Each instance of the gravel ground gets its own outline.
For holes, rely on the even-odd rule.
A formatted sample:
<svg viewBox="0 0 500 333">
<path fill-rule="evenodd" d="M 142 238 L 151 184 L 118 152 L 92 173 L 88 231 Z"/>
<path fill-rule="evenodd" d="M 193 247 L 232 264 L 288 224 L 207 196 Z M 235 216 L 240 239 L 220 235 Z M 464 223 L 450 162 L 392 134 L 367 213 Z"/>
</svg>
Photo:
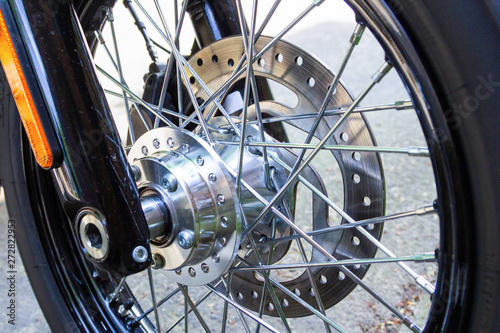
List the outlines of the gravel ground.
<svg viewBox="0 0 500 333">
<path fill-rule="evenodd" d="M 414 209 L 418 206 L 431 203 L 436 198 L 431 167 L 428 159 L 386 154 L 383 158 L 386 180 L 388 214 Z M 378 293 L 389 300 L 398 310 L 421 324 L 425 322 L 429 305 L 429 295 L 419 289 L 396 264 L 372 266 L 364 280 L 371 286 L 375 286 Z M 405 331 L 400 322 L 381 305 L 360 288 L 356 289 L 340 304 L 326 313 L 349 332 L 390 332 Z M 438 244 L 438 221 L 432 217 L 414 218 L 385 223 L 383 242 L 395 250 L 396 254 L 401 255 L 433 251 Z M 9 325 L 4 313 L 7 300 L 8 280 L 0 278 L 0 308 L 4 309 L 0 322 L 0 332 L 49 332 L 48 327 L 38 306 L 18 256 L 16 260 L 16 299 L 17 309 L 16 326 Z M 369 114 L 368 119 L 379 145 L 400 147 L 426 145 L 419 131 L 416 117 L 412 111 L 388 111 Z M 334 68 L 338 67 L 338 61 L 342 56 L 354 25 L 346 23 L 338 24 L 336 30 L 327 36 L 316 33 L 326 28 L 324 23 L 308 22 L 300 32 L 289 36 L 289 40 L 309 50 Z M 383 53 L 372 36 L 366 34 L 345 73 L 343 80 L 354 96 L 360 92 L 383 60 Z M 394 71 L 375 90 L 362 104 L 372 105 L 407 99 L 407 94 Z M 211 329 L 219 327 L 224 304 L 214 297 L 209 297 L 201 311 Z M 8 217 L 3 196 L 0 199 L 0 259 L 0 271 L 6 275 L 6 234 Z M 144 308 L 150 307 L 150 296 L 146 287 L 147 273 L 141 273 L 128 279 L 132 288 L 138 291 L 138 298 Z M 162 328 L 183 313 L 184 299 L 178 295 L 172 301 L 175 306 L 161 308 Z M 290 320 L 291 328 L 298 331 L 323 330 L 324 326 L 318 319 L 310 317 L 303 320 Z M 175 288 L 158 272 L 154 273 L 158 298 Z M 436 272 L 436 266 L 431 264 L 409 265 L 433 282 Z M 239 317 L 230 309 L 228 325 L 230 331 L 239 324 Z M 333 173 L 326 164 L 316 160 L 312 163 L 320 172 Z M 189 325 L 194 332 L 202 330 L 194 315 L 190 315 Z M 201 288 L 190 288 L 194 301 L 207 290 Z M 282 329 L 282 324 L 274 319 L 277 328 Z M 183 331 L 182 324 L 173 331 Z M 366 59 L 367 49 L 372 54 Z"/>
</svg>

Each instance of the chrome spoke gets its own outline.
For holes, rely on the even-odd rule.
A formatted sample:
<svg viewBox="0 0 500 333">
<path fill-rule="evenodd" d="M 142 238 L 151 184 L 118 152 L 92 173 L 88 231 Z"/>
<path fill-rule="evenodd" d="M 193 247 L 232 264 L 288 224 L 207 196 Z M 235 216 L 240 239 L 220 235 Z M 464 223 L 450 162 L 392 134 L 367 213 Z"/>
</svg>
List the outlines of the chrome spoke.
<svg viewBox="0 0 500 333">
<path fill-rule="evenodd" d="M 258 199 L 263 204 L 270 207 L 274 214 L 281 218 L 289 226 L 299 234 L 310 244 L 320 252 L 332 261 L 337 261 L 334 257 L 319 244 L 310 237 L 293 222 L 283 214 L 273 205 L 269 205 L 269 202 L 250 186 L 246 182 L 242 180 L 242 185 Z M 400 319 L 408 327 L 415 332 L 421 332 L 421 329 L 411 320 L 402 314 L 358 277 L 344 266 L 340 266 L 341 271 L 366 291 Z M 234 175 L 234 170 L 231 170 L 228 166 L 228 170 Z M 247 234 L 241 237 L 249 236 Z M 297 297 L 296 295 L 291 297 Z"/>
<path fill-rule="evenodd" d="M 311 286 L 314 292 L 314 296 L 316 300 L 319 309 L 322 314 L 326 316 L 325 308 L 315 281 L 313 277 L 313 274 L 310 268 L 306 268 L 306 272 L 308 276 Z M 308 263 L 309 262 L 307 258 L 303 244 L 301 239 L 297 239 L 296 241 L 303 263 Z M 286 214 L 290 217 L 293 216 L 288 204 L 284 199 L 282 203 L 285 209 Z M 279 187 L 278 183 L 275 178 L 272 178 L 274 187 L 277 188 Z M 327 332 L 331 332 L 330 327 L 326 322 L 324 322 L 325 328 Z"/>
<path fill-rule="evenodd" d="M 247 77 L 250 82 L 256 113 L 259 132 L 259 140 L 262 142 L 265 138 L 260 105 L 258 88 L 253 68 L 253 66 L 247 64 L 248 68 L 248 72 Z M 248 41 L 244 38 L 243 38 L 245 50 L 247 55 L 247 59 L 250 58 L 253 53 L 255 39 L 254 32 L 255 26 L 257 1 L 255 1 L 254 9 L 252 13 L 252 24 L 250 30 L 250 36 Z M 264 170 L 266 177 L 266 185 L 269 189 L 271 185 L 270 171 L 267 148 L 263 146 L 263 154 Z M 237 0 L 238 14 L 240 25 L 242 31 L 247 31 L 247 27 L 245 21 L 241 4 L 241 0 Z M 242 151 L 243 146 L 245 143 L 245 136 L 243 133 L 240 142 L 240 151 Z M 246 127 L 247 120 L 245 116 L 242 124 L 242 128 Z M 248 108 L 244 106 L 244 115 L 246 116 L 246 112 Z M 252 46 L 247 45 L 251 42 Z"/>
<path fill-rule="evenodd" d="M 117 286 L 114 291 L 110 294 L 108 296 L 106 299 L 107 302 L 110 302 L 115 300 L 119 294 L 123 289 L 124 284 L 126 279 L 126 277 L 125 277 L 123 278 L 122 278 Z"/>
<path fill-rule="evenodd" d="M 156 301 L 156 298 L 154 284 L 152 272 L 152 268 L 148 266 L 148 270 L 147 268 L 149 282 L 151 297 L 153 305 L 154 310 L 154 314 L 157 327 L 157 332 L 161 332 L 160 323 L 160 318 L 158 308 Z"/>
<path fill-rule="evenodd" d="M 100 30 L 96 30 L 95 33 L 100 43 L 105 49 L 109 59 L 112 63 L 117 72 L 120 73 L 121 67 L 119 67 L 117 63 L 114 59 L 109 49 L 106 44 L 105 40 Z M 125 89 L 122 89 L 124 92 L 123 94 L 111 93 L 110 94 L 116 97 L 122 98 L 126 103 L 126 106 L 128 106 L 128 102 L 126 92 L 125 94 Z M 150 131 L 150 127 L 143 115 L 142 113 L 139 113 L 141 120 L 148 131 L 149 129 Z M 123 77 L 122 76 L 121 80 L 122 86 L 128 88 L 128 85 Z M 133 129 L 131 129 L 131 136 L 133 133 Z M 115 48 L 117 51 L 117 47 L 115 42 Z M 113 38 L 114 42 L 116 40 L 114 36 Z M 106 88 L 104 92 L 107 92 Z M 130 114 L 129 110 L 127 113 Z"/>
<path fill-rule="evenodd" d="M 351 113 L 362 113 L 383 111 L 392 110 L 400 111 L 403 110 L 410 110 L 415 108 L 412 102 L 408 100 L 404 100 L 402 101 L 398 101 L 394 103 L 372 106 L 358 107 L 354 109 Z M 291 124 L 295 121 L 306 119 L 314 118 L 318 118 L 318 113 L 302 113 L 286 116 L 275 116 L 271 118 L 267 118 L 262 120 L 263 124 L 267 124 L 276 123 L 286 122 Z M 349 109 L 345 108 L 340 108 L 333 110 L 326 110 L 324 113 L 324 117 L 332 116 L 337 115 L 342 115 Z M 255 120 L 246 122 L 250 126 L 259 122 Z M 223 128 L 227 127 L 229 126 L 225 125 Z"/>
<path fill-rule="evenodd" d="M 271 286 L 270 277 L 268 271 L 261 271 L 262 275 L 265 281 L 265 283 L 268 287 L 269 294 L 270 294 L 277 311 L 280 317 L 287 332 L 291 332 L 291 330 L 285 315 L 275 291 Z M 254 240 L 253 237 L 248 237 L 250 243 L 260 267 L 263 262 Z M 245 218 L 245 216 L 242 217 Z"/>
<path fill-rule="evenodd" d="M 349 115 L 359 104 L 375 85 L 381 81 L 385 75 L 389 72 L 392 67 L 389 63 L 385 62 L 372 78 L 372 80 L 359 96 L 356 99 L 349 108 L 331 128 L 325 136 L 316 147 L 296 170 L 297 171 L 291 173 L 286 182 L 281 188 L 270 202 L 266 206 L 252 224 L 252 225 L 243 232 L 243 236 L 246 236 L 260 220 L 280 199 L 299 175 L 307 166 L 331 137 L 340 125 L 346 120 Z"/>
<path fill-rule="evenodd" d="M 276 0 L 265 19 L 262 23 L 258 31 L 255 35 L 255 41 L 257 41 L 261 35 L 263 31 L 269 22 L 270 19 L 276 10 L 281 1 L 282 0 Z M 231 76 L 232 77 L 236 75 L 243 65 L 246 59 L 246 53 L 244 53 L 239 62 L 236 66 Z M 194 118 L 194 113 L 180 126 L 183 128 L 189 124 Z M 216 105 L 214 105 L 206 118 L 208 119 L 212 116 L 216 109 Z M 222 97 L 227 90 L 228 86 L 217 98 L 217 102 L 221 102 Z M 207 107 L 204 103 L 203 109 Z M 244 31 L 246 30 L 241 30 Z"/>
<path fill-rule="evenodd" d="M 325 145 L 320 148 L 321 150 L 340 151 L 355 151 L 362 152 L 385 153 L 405 154 L 409 156 L 424 157 L 429 157 L 430 153 L 428 147 L 416 147 L 412 146 L 407 148 L 397 147 L 364 146 L 336 145 Z M 316 149 L 318 145 L 312 144 L 291 143 L 273 142 L 267 142 L 245 141 L 244 146 L 251 147 L 274 148 L 286 148 L 306 150 Z M 236 145 L 236 142 L 226 141 L 216 141 L 215 144 L 230 145 Z"/>
<path fill-rule="evenodd" d="M 356 221 L 345 212 L 320 191 L 317 189 L 308 181 L 302 176 L 298 175 L 298 179 L 307 187 L 317 195 L 327 204 L 332 208 L 349 223 L 356 223 Z M 409 274 L 413 277 L 416 283 L 429 293 L 433 294 L 436 288 L 422 276 L 417 273 L 408 266 L 403 262 L 398 262 L 398 265 Z M 388 256 L 394 258 L 397 256 L 392 252 L 376 238 L 372 235 L 365 229 L 362 227 L 358 226 L 354 227 L 367 238 L 371 242 L 378 248 Z M 291 170 L 290 166 L 281 165 L 289 170 Z M 272 158 L 277 161 L 277 158 Z"/>
<path fill-rule="evenodd" d="M 231 280 L 227 281 L 223 278 L 225 277 L 221 277 L 221 280 L 224 284 L 226 288 L 227 294 L 226 296 L 230 297 L 234 302 L 235 298 L 230 286 L 231 286 L 230 281 Z M 236 311 L 244 328 L 246 332 L 250 333 L 250 329 L 246 320 L 239 309 L 240 308 L 236 308 Z M 229 273 L 229 278 L 231 278 L 233 273 Z M 229 303 L 225 302 L 225 306 Z"/>
<path fill-rule="evenodd" d="M 215 294 L 233 306 L 238 309 L 243 313 L 244 313 L 249 317 L 255 321 L 268 329 L 273 332 L 279 333 L 279 330 L 277 330 L 271 326 L 266 322 L 254 315 L 253 313 L 246 309 L 240 306 L 240 305 L 217 290 L 209 284 L 208 284 L 204 286 L 207 288 Z"/>
<path fill-rule="evenodd" d="M 163 14 L 160 14 L 165 31 L 164 33 L 154 21 L 141 4 L 139 0 L 133 0 L 136 3 L 156 29 L 172 48 L 172 52 L 176 60 L 178 69 L 181 66 L 180 72 L 185 83 L 191 100 L 195 109 L 195 113 L 198 117 L 202 126 L 206 123 L 201 111 L 203 110 L 198 104 L 196 97 L 193 92 L 188 80 L 186 71 L 183 66 L 187 68 L 203 89 L 209 96 L 212 95 L 210 91 L 200 78 L 197 73 L 189 64 L 176 48 L 165 22 L 164 23 Z M 218 101 L 214 101 L 219 110 L 224 116 L 238 135 L 239 130 L 230 116 Z M 210 133 L 207 132 L 207 139 L 211 143 Z M 161 8 L 157 5 L 158 10 L 161 11 Z M 155 0 L 155 4 L 159 2 Z"/>
<path fill-rule="evenodd" d="M 185 115 L 175 111 L 164 108 L 161 108 L 159 111 L 178 118 L 184 120 L 189 117 Z M 136 102 L 146 107 L 153 109 L 157 107 L 155 104 L 148 103 L 141 99 L 137 97 L 132 96 L 132 98 Z M 225 133 L 223 129 L 214 126 L 207 123 L 207 126 L 211 131 L 223 134 Z M 122 98 L 123 95 L 119 93 L 106 89 L 104 89 L 105 93 L 109 95 L 117 97 Z M 167 122 L 166 118 L 162 114 L 162 117 L 158 117 L 161 121 Z M 191 121 L 200 126 L 200 122 L 195 119 Z"/>
<path fill-rule="evenodd" d="M 339 332 L 346 332 L 345 330 L 335 323 L 328 318 L 319 311 L 311 306 L 299 297 L 285 287 L 280 283 L 273 278 L 269 277 L 270 282 L 275 286 L 281 290 L 290 297 L 305 307 L 305 308 L 313 313 L 325 322 L 334 328 Z M 239 260 L 248 265 L 249 263 L 245 259 L 237 257 Z M 255 270 L 255 274 L 256 273 L 262 277 L 263 277 L 263 273 L 259 270 Z"/>
<path fill-rule="evenodd" d="M 322 234 L 326 233 L 337 232 L 346 230 L 358 227 L 364 227 L 369 225 L 374 224 L 384 223 L 388 221 L 392 221 L 408 217 L 421 216 L 432 214 L 436 214 L 437 210 L 435 208 L 433 203 L 429 205 L 421 206 L 415 210 L 383 216 L 358 221 L 354 223 L 348 223 L 316 230 L 311 231 L 305 233 L 309 236 L 313 236 Z M 288 241 L 301 238 L 301 236 L 296 234 L 294 235 L 286 236 L 275 239 L 268 239 L 264 241 L 256 244 L 259 247 L 266 246 L 271 243 L 287 242 Z"/>
<path fill-rule="evenodd" d="M 184 328 L 184 332 L 188 332 L 189 330 L 189 315 L 188 317 L 189 311 L 189 305 L 187 301 L 185 299 L 184 306 L 184 324 L 185 324 Z M 189 291 L 188 286 L 185 286 L 185 290 L 187 294 Z"/>
<path fill-rule="evenodd" d="M 315 1 L 311 4 L 285 28 L 267 44 L 258 52 L 255 54 L 249 63 L 255 63 L 258 59 L 278 42 L 282 39 L 284 35 L 290 31 L 294 26 L 310 13 L 313 9 L 322 4 L 324 0 L 322 1 Z M 207 107 L 210 103 L 214 102 L 216 98 L 222 95 L 227 89 L 231 85 L 245 72 L 245 68 L 241 68 L 237 72 L 232 75 L 228 80 L 211 95 L 200 107 L 202 110 Z"/>
<path fill-rule="evenodd" d="M 159 307 L 166 302 L 176 295 L 176 294 L 180 292 L 180 290 L 181 289 L 177 288 L 176 289 L 166 296 L 163 299 L 156 303 L 157 308 Z M 136 322 L 141 320 L 152 312 L 154 311 L 154 307 L 152 307 L 146 311 L 134 320 Z"/>
<path fill-rule="evenodd" d="M 177 13 L 177 0 L 174 1 L 175 7 L 175 29 L 176 29 L 174 41 L 175 46 L 178 48 L 179 39 L 187 7 L 188 1 L 184 1 L 180 15 L 180 19 L 178 18 Z M 173 66 L 174 62 L 172 57 L 168 63 L 168 64 L 165 76 L 163 81 L 158 108 L 163 108 L 167 92 L 167 90 L 173 70 Z M 182 97 L 181 93 L 182 89 L 182 83 L 179 71 L 178 66 L 176 66 L 176 72 L 178 92 L 178 110 L 181 115 L 182 111 Z M 159 124 L 159 120 L 158 116 L 155 120 L 154 128 L 157 128 Z"/>
<path fill-rule="evenodd" d="M 242 121 L 240 131 L 241 133 L 239 143 L 239 154 L 237 170 L 236 187 L 238 197 L 241 201 L 241 181 L 243 169 L 244 149 L 244 144 L 246 137 L 245 133 L 246 129 L 247 114 L 250 97 L 250 86 L 251 78 L 253 74 L 252 69 L 252 63 L 247 62 L 246 75 L 244 87 L 243 108 L 241 115 Z M 253 0 L 251 23 L 250 30 L 248 36 L 248 41 L 244 43 L 247 60 L 252 58 L 254 51 L 254 35 L 256 15 L 257 5 L 257 0 Z M 238 0 L 237 3 L 238 11 L 243 32 L 247 32 L 246 26 L 243 25 L 244 18 L 242 17 L 241 2 Z M 245 41 L 246 34 L 242 39 Z"/>
<path fill-rule="evenodd" d="M 150 112 L 158 117 L 163 121 L 170 126 L 174 127 L 178 127 L 173 123 L 157 111 L 156 108 L 151 107 L 150 104 L 144 101 L 129 89 L 129 88 L 122 84 L 118 81 L 111 75 L 103 69 L 100 66 L 96 65 L 96 69 L 100 72 L 107 78 L 116 85 L 122 89 L 129 95 L 138 103 L 140 104 Z"/>
<path fill-rule="evenodd" d="M 199 312 L 196 306 L 193 302 L 187 291 L 182 285 L 178 284 L 178 286 L 183 294 L 185 298 L 185 301 L 189 303 L 189 305 L 200 323 L 205 331 L 206 332 L 210 332 L 210 330 L 208 326 Z M 186 321 L 187 323 L 187 319 L 186 317 Z"/>
<path fill-rule="evenodd" d="M 108 8 L 107 12 L 108 20 L 109 21 L 112 35 L 113 44 L 115 51 L 116 63 L 115 63 L 120 79 L 121 84 L 125 85 L 125 82 L 119 52 L 116 35 L 114 24 L 114 18 L 113 13 L 111 8 Z M 127 94 L 124 89 L 123 91 L 124 101 L 126 114 L 129 126 L 129 133 L 132 143 L 135 143 L 135 136 L 131 117 Z"/>
<path fill-rule="evenodd" d="M 336 90 L 341 77 L 349 61 L 351 56 L 354 49 L 361 39 L 364 31 L 365 30 L 365 26 L 358 23 L 355 28 L 350 40 L 350 45 L 342 61 L 338 72 L 329 88 L 326 96 L 323 101 L 322 105 L 314 122 L 308 133 L 305 144 L 309 144 L 314 137 L 317 129 L 325 114 L 326 109 L 332 98 Z M 304 157 L 307 150 L 303 149 L 298 156 L 297 161 L 293 168 L 292 174 L 299 168 L 300 164 Z"/>
<path fill-rule="evenodd" d="M 360 259 L 345 259 L 336 261 L 299 263 L 293 264 L 266 265 L 250 266 L 243 266 L 231 268 L 231 272 L 253 271 L 258 270 L 278 270 L 301 269 L 305 269 L 329 267 L 364 265 L 383 264 L 389 263 L 408 262 L 423 263 L 436 262 L 436 258 L 435 253 L 423 253 L 414 255 L 395 257 L 376 258 Z"/>
<path fill-rule="evenodd" d="M 164 35 L 167 41 L 172 48 L 172 52 L 177 64 L 177 68 L 181 66 L 180 72 L 188 90 L 190 98 L 194 108 L 202 127 L 206 134 L 206 138 L 209 144 L 213 145 L 213 143 L 210 132 L 208 130 L 207 125 L 199 107 L 195 94 L 190 86 L 186 71 L 183 66 L 187 65 L 188 66 L 187 62 L 183 62 L 182 60 L 186 61 L 185 60 L 178 50 L 174 41 L 171 35 L 168 27 L 162 10 L 158 1 L 159 0 L 154 0 L 155 5 L 164 29 Z M 191 68 L 188 69 L 192 72 L 190 73 L 195 73 L 195 71 Z"/>
</svg>

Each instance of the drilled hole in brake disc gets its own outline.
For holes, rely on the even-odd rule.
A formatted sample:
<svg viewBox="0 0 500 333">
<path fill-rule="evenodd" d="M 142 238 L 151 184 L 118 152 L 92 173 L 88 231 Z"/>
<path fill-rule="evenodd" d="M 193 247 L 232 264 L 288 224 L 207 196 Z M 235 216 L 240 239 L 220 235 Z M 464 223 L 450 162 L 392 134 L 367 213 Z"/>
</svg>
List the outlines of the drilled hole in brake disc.
<svg viewBox="0 0 500 333">
<path fill-rule="evenodd" d="M 303 176 L 325 195 L 333 199 L 335 191 L 343 192 L 343 210 L 356 221 L 383 215 L 383 181 L 379 157 L 375 154 L 356 153 L 339 151 L 321 153 L 321 159 L 304 170 Z M 287 117 L 317 112 L 334 77 L 333 73 L 311 55 L 287 42 L 279 41 L 254 66 L 255 76 L 269 80 L 293 93 L 297 100 L 292 103 L 279 103 L 280 99 L 262 101 L 259 105 L 264 118 Z M 186 159 L 186 168 L 195 171 L 206 188 L 210 188 L 214 195 L 207 194 L 207 214 L 216 215 L 219 222 L 230 215 L 241 223 L 229 174 L 224 169 L 224 163 L 232 165 L 237 155 L 232 145 L 221 147 L 217 152 L 206 149 L 191 149 L 205 144 L 202 138 L 184 132 L 175 141 L 180 145 L 190 140 L 190 152 L 184 155 L 179 146 L 161 154 L 163 159 Z M 230 243 L 238 236 L 237 226 L 224 227 L 220 223 L 206 243 L 211 250 L 193 255 L 193 250 L 180 262 L 167 264 L 172 280 L 200 284 L 212 282 L 231 266 L 234 254 L 245 255 L 251 247 L 247 238 Z M 240 38 L 234 37 L 215 42 L 191 57 L 191 64 L 210 91 L 216 91 L 221 82 L 229 78 L 234 68 L 234 59 L 238 59 L 245 50 Z M 298 221 L 303 219 L 305 231 L 325 228 L 337 223 L 343 223 L 322 199 L 294 183 L 285 197 L 288 207 L 280 207 L 283 213 Z M 272 243 L 262 246 L 268 239 L 291 236 L 290 228 L 271 213 L 265 216 L 251 234 L 264 261 L 271 259 L 271 263 L 303 263 L 302 255 L 296 243 L 291 241 L 282 242 L 276 247 Z M 317 235 L 312 238 L 339 260 L 349 258 L 369 258 L 375 255 L 376 250 L 357 230 L 349 229 L 341 232 Z M 329 293 L 323 300 L 325 308 L 333 306 L 350 293 L 356 285 L 335 267 L 311 269 L 320 294 Z M 262 277 L 252 272 L 238 272 L 233 275 L 232 288 L 237 302 L 251 310 L 258 312 L 263 285 Z M 349 144 L 361 146 L 375 146 L 372 135 L 361 114 L 352 114 L 337 130 L 344 135 L 340 138 L 332 137 L 326 145 Z M 288 138 L 288 142 L 301 142 L 300 136 L 308 132 L 314 118 L 314 117 L 288 121 L 286 126 L 265 126 L 267 141 Z M 316 306 L 315 293 L 305 272 L 298 270 L 286 272 L 279 278 L 283 285 L 312 306 Z M 261 177 L 262 171 L 252 166 L 262 164 L 261 149 L 245 154 L 244 180 Z M 276 288 L 276 293 L 287 317 L 309 316 L 302 306 Z M 252 223 L 263 207 L 250 193 L 244 193 L 242 203 L 248 223 Z M 353 102 L 343 85 L 339 85 L 327 109 L 336 109 L 348 106 Z M 274 154 L 292 167 L 298 154 L 292 149 L 269 149 L 270 154 Z M 315 142 L 323 138 L 339 116 L 328 116 L 322 121 L 316 132 Z M 303 241 L 307 261 L 324 262 L 328 259 Z M 323 168 L 336 163 L 341 185 L 333 186 L 324 175 L 333 172 Z M 266 200 L 270 200 L 274 193 L 260 180 L 252 184 Z M 279 164 L 274 163 L 278 186 L 284 183 L 288 174 Z M 192 85 L 197 98 L 205 100 L 209 98 L 196 80 Z M 172 228 L 175 235 L 185 228 L 196 230 L 196 222 L 193 218 L 190 227 L 178 223 Z M 207 167 L 212 157 L 217 165 L 216 182 L 211 181 L 214 170 L 198 171 Z M 147 157 L 136 152 L 144 161 L 160 153 L 150 143 Z M 229 109 L 238 98 L 237 94 L 227 94 L 224 106 Z M 209 121 L 215 126 L 227 127 L 227 121 L 222 117 L 215 117 Z M 220 180 L 226 181 L 226 193 L 220 193 L 212 187 Z M 381 225 L 374 225 L 367 229 L 375 238 L 380 238 Z M 351 270 L 361 279 L 369 267 L 362 266 Z M 237 137 L 213 134 L 214 140 L 235 141 Z M 248 107 L 248 121 L 256 120 L 255 106 Z M 271 40 L 263 36 L 257 42 L 256 49 L 260 49 Z M 277 316 L 276 308 L 266 306 L 265 314 Z M 253 124 L 249 129 L 249 134 L 259 138 L 258 130 Z M 194 185 L 184 184 L 179 189 L 195 192 Z M 255 254 L 246 258 L 252 264 L 258 263 Z M 161 181 L 153 177 L 142 183 L 153 184 Z M 141 146 L 137 142 L 128 157 L 133 162 L 134 149 Z M 147 133 L 149 142 L 153 141 L 154 130 Z M 220 241 L 224 237 L 230 244 L 223 247 Z M 207 273 L 203 273 L 202 264 L 210 265 Z M 165 166 L 173 173 L 180 173 L 169 166 Z M 276 129 L 285 131 L 286 135 L 276 133 Z M 219 199 L 222 194 L 224 205 Z M 172 134 L 162 134 L 161 138 Z M 182 174 L 177 178 L 182 182 Z M 173 214 L 173 219 L 181 220 Z"/>
</svg>

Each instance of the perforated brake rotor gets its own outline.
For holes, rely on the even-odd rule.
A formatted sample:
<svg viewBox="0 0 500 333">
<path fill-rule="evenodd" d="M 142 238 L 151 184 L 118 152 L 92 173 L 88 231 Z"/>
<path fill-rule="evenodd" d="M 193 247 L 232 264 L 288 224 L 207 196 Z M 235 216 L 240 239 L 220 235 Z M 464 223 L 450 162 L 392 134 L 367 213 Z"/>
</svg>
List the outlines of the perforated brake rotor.
<svg viewBox="0 0 500 333">
<path fill-rule="evenodd" d="M 275 81 L 293 91 L 298 96 L 298 103 L 294 108 L 272 101 L 260 101 L 260 108 L 265 118 L 295 116 L 318 112 L 329 87 L 334 78 L 332 71 L 314 57 L 298 47 L 280 40 L 254 64 L 254 74 Z M 384 188 L 381 162 L 378 154 L 367 152 L 332 151 L 329 160 L 320 163 L 337 163 L 342 174 L 343 188 L 326 188 L 320 174 L 314 169 L 315 159 L 310 168 L 306 168 L 302 175 L 326 195 L 343 190 L 344 201 L 343 206 L 344 211 L 357 221 L 383 215 L 384 209 Z M 210 90 L 214 92 L 231 76 L 235 65 L 245 52 L 241 37 L 236 36 L 217 41 L 201 50 L 190 58 L 190 64 Z M 340 232 L 323 234 L 312 237 L 337 259 L 374 257 L 377 248 L 354 229 L 350 229 Z M 311 269 L 325 308 L 330 307 L 339 302 L 353 290 L 356 285 L 341 273 L 337 267 Z M 367 123 L 361 114 L 353 113 L 338 129 L 326 144 L 331 145 L 343 144 L 358 146 L 374 146 L 375 142 Z M 259 311 L 263 288 L 263 282 L 254 273 L 238 272 L 233 275 L 232 288 L 238 303 L 254 311 Z M 317 302 L 312 291 L 308 276 L 305 272 L 299 276 L 281 283 L 313 307 L 317 309 Z M 316 230 L 330 226 L 329 217 L 332 213 L 328 206 L 316 194 L 310 194 L 313 205 L 310 219 L 312 228 Z M 285 315 L 289 317 L 298 317 L 310 314 L 304 307 L 289 297 L 276 287 L 275 291 L 282 304 Z M 343 85 L 340 83 L 327 109 L 333 110 L 349 106 L 353 100 Z M 321 139 L 341 115 L 332 115 L 324 118 L 316 132 L 316 137 Z M 286 120 L 287 124 L 307 133 L 314 122 L 315 117 L 306 117 L 298 120 Z M 236 116 L 238 109 L 234 90 L 227 93 L 223 105 Z M 279 156 L 291 166 L 295 164 L 297 154 L 291 150 L 279 149 Z M 208 96 L 193 77 L 190 81 L 197 97 L 207 100 Z M 278 316 L 277 312 L 268 294 L 264 314 Z M 359 277 L 363 277 L 368 269 L 367 265 L 349 267 Z M 272 39 L 268 37 L 260 37 L 255 46 L 256 53 Z M 365 227 L 375 237 L 380 238 L 382 225 Z M 326 258 L 313 248 L 311 261 L 324 262 Z M 291 203 L 295 194 L 293 185 L 290 192 Z M 289 137 L 289 142 L 299 142 L 294 137 Z M 204 112 L 210 112 L 212 104 Z M 283 169 L 278 169 L 277 173 L 284 173 Z M 280 179 L 286 178 L 286 174 L 282 174 Z M 253 108 L 249 107 L 250 116 Z M 291 206 L 292 211 L 298 208 Z"/>
</svg>

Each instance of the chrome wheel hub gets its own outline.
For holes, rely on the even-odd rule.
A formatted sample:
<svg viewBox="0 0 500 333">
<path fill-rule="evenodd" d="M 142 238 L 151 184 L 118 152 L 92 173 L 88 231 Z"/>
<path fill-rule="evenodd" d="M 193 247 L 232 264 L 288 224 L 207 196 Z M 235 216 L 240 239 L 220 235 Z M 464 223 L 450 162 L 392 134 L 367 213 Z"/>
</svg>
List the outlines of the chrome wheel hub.
<svg viewBox="0 0 500 333">
<path fill-rule="evenodd" d="M 187 285 L 201 285 L 213 281 L 226 271 L 233 261 L 239 246 L 239 238 L 241 223 L 233 182 L 217 153 L 202 140 L 187 131 L 170 128 L 160 128 L 148 132 L 139 139 L 128 154 L 130 164 L 135 171 L 137 183 L 146 216 L 150 225 L 152 253 L 163 262 L 155 268 L 163 268 L 173 281 Z M 167 222 L 163 227 L 158 227 L 162 220 Z M 164 215 L 154 219 L 153 214 Z"/>
</svg>

